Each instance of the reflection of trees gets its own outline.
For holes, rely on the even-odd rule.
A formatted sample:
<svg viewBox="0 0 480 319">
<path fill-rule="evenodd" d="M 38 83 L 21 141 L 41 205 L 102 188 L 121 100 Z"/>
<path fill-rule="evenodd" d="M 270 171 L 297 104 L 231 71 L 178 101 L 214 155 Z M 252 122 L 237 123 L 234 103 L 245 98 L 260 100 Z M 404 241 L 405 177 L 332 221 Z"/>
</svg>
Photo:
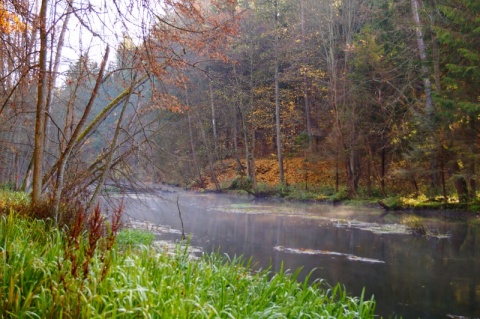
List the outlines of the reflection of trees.
<svg viewBox="0 0 480 319">
<path fill-rule="evenodd" d="M 460 252 L 465 253 L 469 253 L 471 257 L 475 258 L 480 248 L 480 222 L 475 219 L 469 219 L 468 224 L 466 235 L 460 247 Z"/>
<path fill-rule="evenodd" d="M 462 257 L 469 261 L 464 263 L 466 269 L 458 271 L 452 283 L 452 288 L 454 291 L 455 300 L 462 305 L 470 305 L 471 310 L 480 313 L 480 286 L 480 271 L 479 273 L 480 262 L 478 259 L 480 256 L 480 222 L 476 219 L 470 219 L 467 224 L 467 229 L 466 234 L 461 243 L 459 251 L 461 257 Z"/>
<path fill-rule="evenodd" d="M 298 218 L 275 214 L 276 208 L 285 209 L 284 203 L 274 206 L 266 206 L 262 208 L 242 206 L 235 207 L 235 213 L 219 212 L 230 204 L 203 197 L 197 202 L 191 203 L 186 207 L 182 206 L 182 213 L 185 213 L 186 228 L 197 237 L 207 238 L 211 250 L 226 253 L 231 257 L 242 255 L 247 259 L 253 256 L 252 263 L 255 269 L 271 267 L 272 272 L 278 271 L 282 266 L 292 272 L 299 268 L 304 267 L 298 278 L 302 281 L 310 271 L 315 268 L 311 280 L 320 278 L 333 285 L 339 282 L 344 285 L 350 294 L 359 295 L 365 286 L 367 296 L 374 294 L 377 301 L 378 314 L 387 316 L 394 311 L 406 318 L 437 318 L 447 313 L 478 317 L 479 309 L 474 308 L 480 303 L 479 263 L 475 259 L 479 252 L 478 237 L 480 233 L 479 223 L 459 224 L 447 224 L 446 229 L 450 229 L 452 235 L 449 239 L 410 235 L 378 234 L 353 228 L 340 228 L 320 220 L 302 217 Z M 349 260 L 342 256 L 324 255 L 292 254 L 274 250 L 277 245 L 292 248 L 310 250 L 323 250 L 348 254 L 385 261 L 385 264 L 373 264 Z M 215 211 L 202 211 L 202 207 L 218 207 Z M 259 214 L 259 210 L 271 210 L 271 213 Z M 178 217 L 173 214 L 173 220 Z"/>
</svg>

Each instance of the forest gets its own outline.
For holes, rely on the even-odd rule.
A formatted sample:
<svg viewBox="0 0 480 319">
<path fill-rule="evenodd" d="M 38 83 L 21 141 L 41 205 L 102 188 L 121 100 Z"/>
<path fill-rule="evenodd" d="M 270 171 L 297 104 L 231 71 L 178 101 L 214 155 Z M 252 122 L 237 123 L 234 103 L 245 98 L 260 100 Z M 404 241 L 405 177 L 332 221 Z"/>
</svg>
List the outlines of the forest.
<svg viewBox="0 0 480 319">
<path fill-rule="evenodd" d="M 196 0 L 51 1 L 5 0 L 0 6 L 0 184 L 11 189 L 31 192 L 32 204 L 48 203 L 57 219 L 68 203 L 84 202 L 88 209 L 113 186 L 140 187 L 143 183 L 160 182 L 198 188 L 240 188 L 259 195 L 267 184 L 321 190 L 328 195 L 342 193 L 348 198 L 363 196 L 383 198 L 396 195 L 419 197 L 441 203 L 474 204 L 478 202 L 480 85 L 480 2 L 473 0 Z"/>
</svg>

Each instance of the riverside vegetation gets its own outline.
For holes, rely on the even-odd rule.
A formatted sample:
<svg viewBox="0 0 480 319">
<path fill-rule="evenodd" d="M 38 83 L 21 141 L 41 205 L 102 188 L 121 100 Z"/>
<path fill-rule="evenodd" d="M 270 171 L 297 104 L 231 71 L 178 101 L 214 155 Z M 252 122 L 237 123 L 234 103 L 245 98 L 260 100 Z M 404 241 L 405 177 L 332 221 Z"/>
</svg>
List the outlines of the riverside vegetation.
<svg viewBox="0 0 480 319">
<path fill-rule="evenodd" d="M 291 273 L 285 270 L 273 274 L 267 270 L 253 272 L 242 259 L 231 259 L 212 254 L 194 260 L 179 245 L 174 255 L 152 248 L 153 235 L 147 232 L 126 230 L 120 227 L 121 208 L 114 211 L 110 222 L 106 222 L 98 206 L 90 215 L 79 210 L 72 225 L 59 228 L 48 219 L 34 218 L 34 211 L 27 215 L 28 197 L 21 193 L 0 192 L 0 312 L 6 318 L 127 318 L 135 317 L 154 318 L 374 318 L 375 303 L 373 299 L 365 300 L 363 295 L 359 297 L 350 297 L 341 286 L 330 287 L 321 281 L 309 283 L 308 277 L 302 284 L 296 281 L 297 272 Z M 22 212 L 18 214 L 12 207 Z"/>
<path fill-rule="evenodd" d="M 251 179 L 244 175 L 238 175 L 234 161 L 227 160 L 216 163 L 217 178 L 219 182 L 221 191 L 249 193 L 259 197 L 280 197 L 288 200 L 315 201 L 335 204 L 340 203 L 355 206 L 377 206 L 389 210 L 405 210 L 417 212 L 428 210 L 439 213 L 434 215 L 442 216 L 442 211 L 459 212 L 468 212 L 467 216 L 480 213 L 480 200 L 476 198 L 465 201 L 460 201 L 457 195 L 452 190 L 446 198 L 434 194 L 423 188 L 417 192 L 404 191 L 408 187 L 403 183 L 399 182 L 395 183 L 397 188 L 389 192 L 382 193 L 381 189 L 373 187 L 369 189 L 359 187 L 355 193 L 350 193 L 346 187 L 337 187 L 331 177 L 333 169 L 332 164 L 321 161 L 306 169 L 303 160 L 299 158 L 289 158 L 285 170 L 286 184 L 279 184 L 277 176 L 278 171 L 276 159 L 263 159 L 258 161 L 257 178 L 257 189 L 255 190 Z M 215 186 L 206 173 L 203 177 L 205 190 L 214 190 Z M 198 190 L 203 190 L 195 184 L 189 187 Z M 182 185 L 174 181 L 172 184 Z"/>
</svg>

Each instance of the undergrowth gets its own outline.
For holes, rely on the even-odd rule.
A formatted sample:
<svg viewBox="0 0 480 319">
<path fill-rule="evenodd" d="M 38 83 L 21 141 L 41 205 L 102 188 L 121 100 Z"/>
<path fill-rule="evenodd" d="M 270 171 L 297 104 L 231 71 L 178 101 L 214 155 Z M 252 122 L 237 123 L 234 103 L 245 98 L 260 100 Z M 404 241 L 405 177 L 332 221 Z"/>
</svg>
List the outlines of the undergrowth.
<svg viewBox="0 0 480 319">
<path fill-rule="evenodd" d="M 200 260 L 190 260 L 185 250 L 178 249 L 174 256 L 160 252 L 146 246 L 134 249 L 118 249 L 115 241 L 119 223 L 118 217 L 106 224 L 98 208 L 89 216 L 80 211 L 74 226 L 62 231 L 43 221 L 29 219 L 13 213 L 0 215 L 0 312 L 6 318 L 235 318 L 374 318 L 375 302 L 362 297 L 350 297 L 340 286 L 329 287 L 321 282 L 308 283 L 308 278 L 302 283 L 295 281 L 297 273 L 289 274 L 285 271 L 274 274 L 264 271 L 252 273 L 240 259 L 229 260 L 215 255 L 206 256 Z"/>
</svg>

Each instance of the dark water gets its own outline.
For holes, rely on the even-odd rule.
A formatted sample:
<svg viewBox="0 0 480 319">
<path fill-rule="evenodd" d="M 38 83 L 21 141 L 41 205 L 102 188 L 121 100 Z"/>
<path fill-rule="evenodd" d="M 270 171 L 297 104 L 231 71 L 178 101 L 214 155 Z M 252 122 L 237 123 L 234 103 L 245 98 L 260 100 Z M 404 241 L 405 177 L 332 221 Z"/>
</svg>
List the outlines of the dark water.
<svg viewBox="0 0 480 319">
<path fill-rule="evenodd" d="M 279 270 L 283 262 L 284 268 L 294 270 L 303 267 L 299 280 L 315 269 L 311 278 L 323 278 L 330 284 L 342 283 L 350 294 L 359 296 L 365 286 L 367 296 L 374 295 L 377 302 L 377 313 L 385 317 L 403 316 L 403 318 L 480 318 L 480 225 L 478 221 L 450 223 L 432 220 L 423 220 L 432 234 L 441 236 L 418 236 L 404 233 L 399 225 L 400 217 L 392 215 L 380 218 L 382 211 L 373 209 L 334 208 L 327 205 L 290 203 L 271 200 L 262 200 L 218 194 L 200 194 L 173 191 L 158 193 L 162 197 L 151 196 L 129 197 L 127 201 L 127 212 L 130 217 L 181 230 L 176 201 L 178 197 L 183 220 L 185 232 L 191 235 L 191 245 L 203 247 L 206 252 L 218 251 L 233 256 L 251 257 L 256 268 L 266 268 L 271 266 L 272 271 Z M 179 234 L 159 235 L 165 239 L 179 239 Z"/>
</svg>

